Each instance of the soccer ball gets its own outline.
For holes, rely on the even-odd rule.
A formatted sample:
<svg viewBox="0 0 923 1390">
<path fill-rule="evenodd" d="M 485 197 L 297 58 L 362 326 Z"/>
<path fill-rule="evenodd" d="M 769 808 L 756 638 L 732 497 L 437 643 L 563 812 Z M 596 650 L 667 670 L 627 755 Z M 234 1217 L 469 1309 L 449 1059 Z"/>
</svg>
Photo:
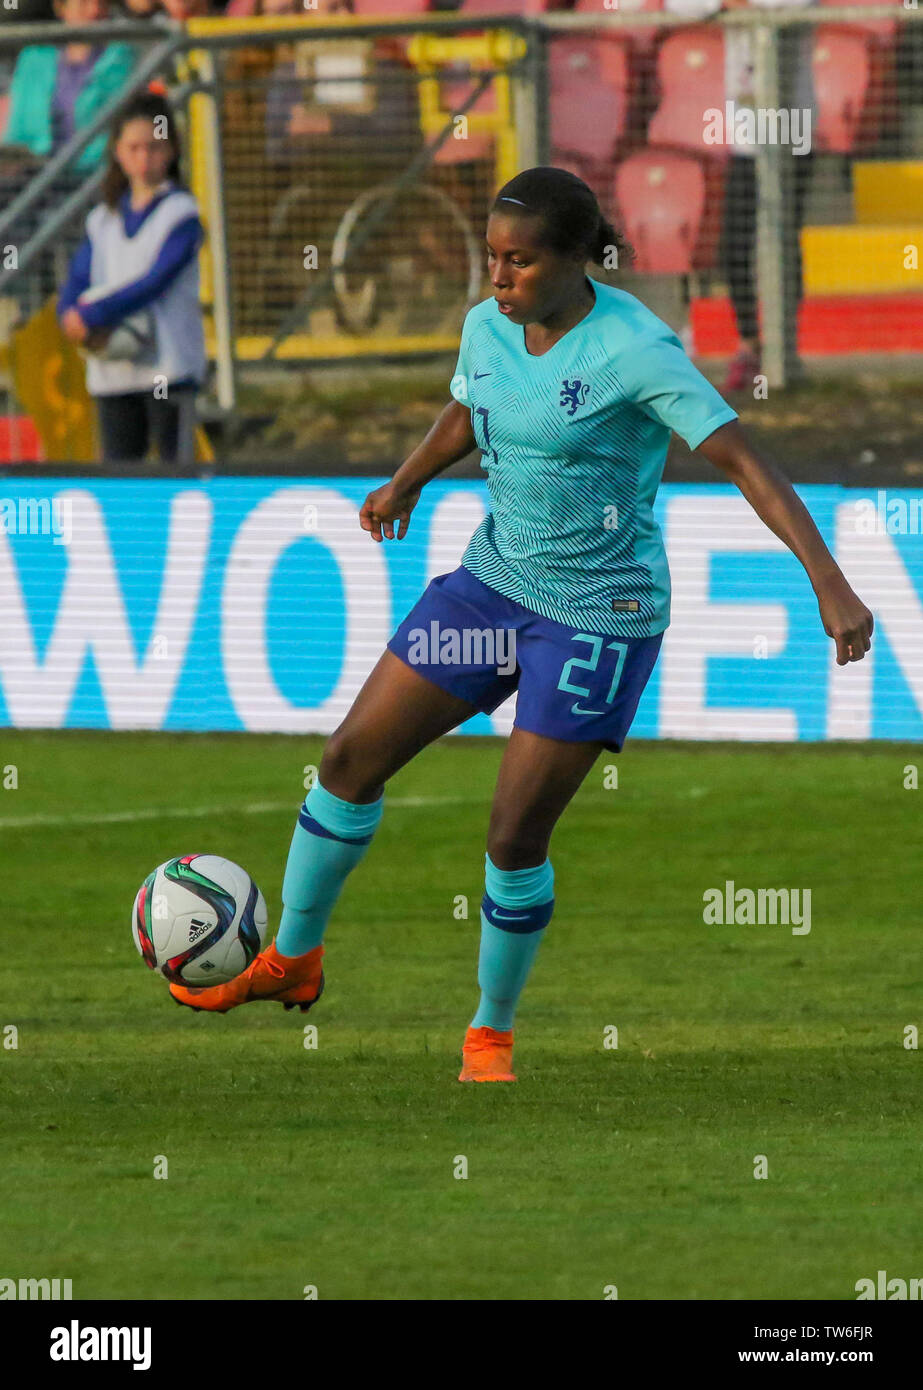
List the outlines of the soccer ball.
<svg viewBox="0 0 923 1390">
<path fill-rule="evenodd" d="M 267 930 L 267 907 L 259 889 L 243 868 L 220 856 L 188 854 L 163 863 L 147 877 L 136 895 L 132 915 L 132 929 L 135 945 L 147 965 L 173 983 L 196 987 L 214 985 L 232 980 L 246 969 L 263 947 Z"/>
</svg>

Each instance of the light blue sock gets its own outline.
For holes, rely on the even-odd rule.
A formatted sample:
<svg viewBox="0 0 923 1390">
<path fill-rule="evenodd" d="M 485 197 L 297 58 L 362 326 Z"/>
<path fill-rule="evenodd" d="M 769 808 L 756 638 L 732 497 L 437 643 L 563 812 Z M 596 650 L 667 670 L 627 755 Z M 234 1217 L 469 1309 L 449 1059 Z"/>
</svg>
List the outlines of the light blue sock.
<svg viewBox="0 0 923 1390">
<path fill-rule="evenodd" d="M 479 1006 L 470 1026 L 506 1031 L 512 1028 L 516 1006 L 554 907 L 554 873 L 549 859 L 537 867 L 510 871 L 499 870 L 486 855 L 485 894 L 481 907 L 481 935 L 478 974 L 481 997 Z"/>
<path fill-rule="evenodd" d="M 282 887 L 283 911 L 276 942 L 277 951 L 286 957 L 303 955 L 321 943 L 329 916 L 347 876 L 365 854 L 383 813 L 383 797 L 374 803 L 354 804 L 340 799 L 316 782 L 305 799 L 292 839 Z"/>
</svg>

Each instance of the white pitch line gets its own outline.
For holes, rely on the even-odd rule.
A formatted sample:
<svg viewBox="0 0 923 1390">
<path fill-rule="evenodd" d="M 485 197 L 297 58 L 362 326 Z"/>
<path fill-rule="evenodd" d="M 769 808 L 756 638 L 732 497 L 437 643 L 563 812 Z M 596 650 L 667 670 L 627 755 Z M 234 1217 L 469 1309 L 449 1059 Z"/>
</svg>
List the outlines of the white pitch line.
<svg viewBox="0 0 923 1390">
<path fill-rule="evenodd" d="M 15 818 L 0 818 L 0 829 L 21 829 L 35 827 L 72 827 L 139 822 L 162 819 L 206 818 L 227 815 L 262 815 L 287 810 L 297 813 L 299 805 L 290 800 L 283 802 L 261 802 L 242 805 L 224 805 L 184 808 L 149 808 L 92 815 L 75 814 L 63 816 L 41 814 Z M 487 798 L 474 798 L 409 796 L 405 797 L 386 797 L 386 809 L 408 808 L 412 809 L 438 806 L 487 805 Z"/>
</svg>

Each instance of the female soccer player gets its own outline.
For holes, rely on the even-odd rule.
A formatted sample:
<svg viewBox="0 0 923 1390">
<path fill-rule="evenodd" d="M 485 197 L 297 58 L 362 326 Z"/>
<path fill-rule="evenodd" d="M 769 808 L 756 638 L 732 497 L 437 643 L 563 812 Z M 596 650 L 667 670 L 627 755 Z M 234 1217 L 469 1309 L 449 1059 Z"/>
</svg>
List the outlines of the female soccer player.
<svg viewBox="0 0 923 1390">
<path fill-rule="evenodd" d="M 144 460 L 153 437 L 162 461 L 188 463 L 194 460 L 195 396 L 206 369 L 197 257 L 203 234 L 196 200 L 179 182 L 180 141 L 171 109 L 161 96 L 147 93 L 132 100 L 115 121 L 111 134 L 109 165 L 103 187 L 103 200 L 86 217 L 86 238 L 75 255 L 57 307 L 65 334 L 88 349 L 87 387 L 96 400 L 104 460 L 137 462 Z"/>
<path fill-rule="evenodd" d="M 170 986 L 178 1002 L 221 1012 L 252 999 L 273 999 L 307 1010 L 323 989 L 321 938 L 344 879 L 364 855 L 382 814 L 384 784 L 426 745 L 518 690 L 515 724 L 501 763 L 488 830 L 478 978 L 481 1000 L 465 1037 L 461 1081 L 511 1081 L 514 1010 L 555 904 L 548 846 L 554 826 L 603 748 L 620 751 L 668 624 L 669 582 L 664 546 L 651 509 L 673 429 L 735 482 L 761 518 L 800 558 L 814 587 L 825 631 L 836 641 L 838 665 L 860 660 L 869 648 L 873 616 L 850 588 L 789 482 L 753 454 L 727 404 L 688 360 L 676 335 L 631 295 L 586 278 L 586 261 L 599 264 L 618 239 L 588 186 L 569 172 L 544 166 L 518 174 L 495 198 L 486 228 L 492 296 L 467 313 L 449 406 L 389 483 L 367 496 L 359 521 L 375 540 L 403 538 L 424 483 L 478 447 L 487 475 L 493 509 L 474 533 L 458 570 L 435 578 L 396 632 L 326 749 L 295 829 L 283 883 L 283 916 L 277 938 L 240 978 L 205 990 Z M 447 665 L 442 635 L 454 636 L 458 659 Z M 506 662 L 508 637 L 515 637 L 515 670 Z M 436 651 L 420 639 L 439 633 Z"/>
</svg>

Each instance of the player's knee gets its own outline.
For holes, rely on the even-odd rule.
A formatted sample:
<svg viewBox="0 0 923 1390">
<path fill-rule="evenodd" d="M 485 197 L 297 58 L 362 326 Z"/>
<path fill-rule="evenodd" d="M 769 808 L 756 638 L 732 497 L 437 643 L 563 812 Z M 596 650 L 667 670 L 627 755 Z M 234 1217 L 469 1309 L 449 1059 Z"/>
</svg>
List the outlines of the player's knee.
<svg viewBox="0 0 923 1390">
<path fill-rule="evenodd" d="M 492 862 L 498 869 L 509 871 L 536 866 L 542 863 L 547 856 L 548 840 L 543 834 L 532 831 L 526 826 L 493 831 L 488 835 L 487 852 Z"/>
<path fill-rule="evenodd" d="M 340 728 L 331 735 L 325 747 L 318 774 L 321 785 L 332 794 L 350 802 L 366 801 L 377 798 L 383 790 L 379 770 L 372 751 L 358 737 Z"/>
</svg>

